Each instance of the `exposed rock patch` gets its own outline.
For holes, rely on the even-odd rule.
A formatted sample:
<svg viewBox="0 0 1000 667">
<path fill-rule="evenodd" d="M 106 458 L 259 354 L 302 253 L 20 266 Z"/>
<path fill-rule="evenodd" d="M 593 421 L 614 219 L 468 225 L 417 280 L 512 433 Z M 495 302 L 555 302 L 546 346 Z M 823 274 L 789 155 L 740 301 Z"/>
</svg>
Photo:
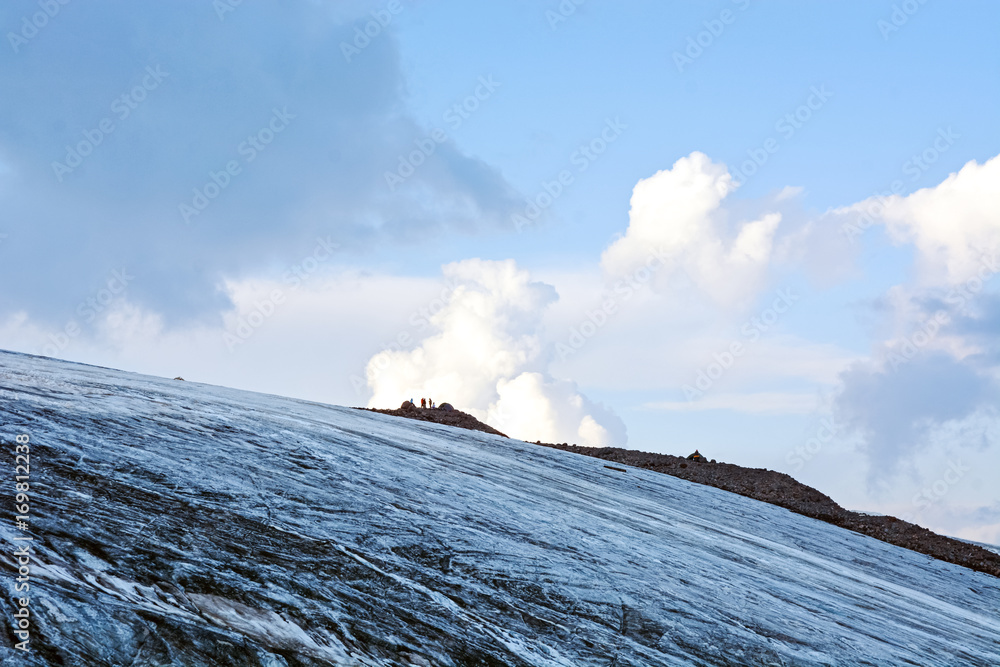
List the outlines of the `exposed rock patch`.
<svg viewBox="0 0 1000 667">
<path fill-rule="evenodd" d="M 445 403 L 437 408 L 419 408 L 409 401 L 405 401 L 400 409 L 390 409 L 356 408 L 379 413 L 423 421 L 431 422 L 508 437 L 504 434 L 477 419 L 469 414 L 453 408 L 450 404 Z"/>
</svg>

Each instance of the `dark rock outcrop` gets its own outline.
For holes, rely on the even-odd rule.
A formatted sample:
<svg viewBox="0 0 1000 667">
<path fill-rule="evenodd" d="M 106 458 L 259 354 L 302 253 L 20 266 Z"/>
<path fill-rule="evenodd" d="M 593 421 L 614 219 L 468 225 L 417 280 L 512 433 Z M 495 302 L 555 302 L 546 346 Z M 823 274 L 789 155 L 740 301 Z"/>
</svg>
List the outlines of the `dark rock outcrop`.
<svg viewBox="0 0 1000 667">
<path fill-rule="evenodd" d="M 435 409 L 416 407 L 407 400 L 400 409 L 393 409 L 357 408 L 383 414 L 441 424 L 508 437 L 499 431 L 480 421 L 471 415 L 455 409 L 449 404 L 445 403 Z M 445 409 L 445 404 L 451 409 Z"/>
</svg>

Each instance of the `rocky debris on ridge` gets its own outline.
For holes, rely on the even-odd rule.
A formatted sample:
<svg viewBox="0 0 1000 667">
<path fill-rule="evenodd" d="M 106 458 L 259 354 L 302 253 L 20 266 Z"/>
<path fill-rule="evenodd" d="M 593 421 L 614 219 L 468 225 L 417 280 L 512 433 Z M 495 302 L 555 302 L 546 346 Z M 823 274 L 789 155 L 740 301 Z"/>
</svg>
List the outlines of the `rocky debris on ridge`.
<svg viewBox="0 0 1000 667">
<path fill-rule="evenodd" d="M 444 403 L 436 408 L 419 408 L 409 401 L 404 401 L 399 409 L 356 408 L 379 413 L 441 424 L 508 437 L 499 431 L 480 421 L 471 415 L 456 409 L 448 403 Z"/>
<path fill-rule="evenodd" d="M 707 462 L 704 457 L 694 459 L 608 447 L 596 448 L 564 444 L 548 444 L 537 442 L 535 444 L 663 473 L 783 507 L 793 512 L 829 523 L 941 560 L 1000 577 L 1000 555 L 982 547 L 934 533 L 927 529 L 891 516 L 871 515 L 845 510 L 829 497 L 783 473 L 764 469 L 745 468 L 734 464 Z"/>
</svg>

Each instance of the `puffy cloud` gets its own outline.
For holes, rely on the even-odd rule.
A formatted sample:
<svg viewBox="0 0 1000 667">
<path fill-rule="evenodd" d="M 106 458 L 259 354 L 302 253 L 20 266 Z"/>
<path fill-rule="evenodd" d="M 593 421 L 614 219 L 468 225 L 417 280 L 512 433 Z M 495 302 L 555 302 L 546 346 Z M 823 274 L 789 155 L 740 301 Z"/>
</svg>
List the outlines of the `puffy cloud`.
<svg viewBox="0 0 1000 667">
<path fill-rule="evenodd" d="M 828 212 L 823 219 L 848 221 L 840 228 L 853 238 L 874 222 L 882 222 L 892 242 L 911 245 L 916 252 L 916 281 L 890 288 L 865 311 L 875 343 L 871 361 L 854 364 L 842 374 L 840 392 L 834 402 L 836 414 L 858 441 L 869 462 L 868 484 L 873 488 L 905 471 L 918 477 L 917 462 L 950 444 L 983 451 L 999 439 L 1000 421 L 990 405 L 996 402 L 1000 353 L 995 343 L 1000 310 L 996 295 L 988 291 L 988 282 L 1000 268 L 1000 156 L 980 164 L 972 161 L 937 185 L 903 196 L 880 196 Z"/>
<path fill-rule="evenodd" d="M 446 280 L 454 286 L 443 307 L 428 317 L 434 332 L 412 350 L 386 350 L 370 359 L 366 370 L 368 383 L 373 391 L 369 407 L 395 407 L 408 398 L 431 397 L 437 402 L 449 401 L 515 438 L 535 440 L 565 441 L 594 446 L 625 443 L 625 427 L 619 418 L 582 396 L 572 382 L 550 378 L 544 372 L 548 357 L 540 335 L 543 311 L 558 298 L 553 287 L 532 280 L 528 272 L 518 268 L 513 260 L 491 261 L 472 259 L 446 265 L 443 269 Z"/>
<path fill-rule="evenodd" d="M 566 442 L 595 447 L 625 444 L 625 430 L 620 420 L 608 410 L 594 403 L 579 393 L 574 382 L 547 378 L 540 372 L 525 372 L 510 380 L 500 380 L 497 384 L 498 400 L 488 410 L 488 419 L 503 425 L 507 432 L 523 439 L 540 440 L 544 442 Z"/>
<path fill-rule="evenodd" d="M 862 447 L 871 464 L 869 483 L 890 478 L 920 453 L 946 441 L 988 447 L 997 439 L 998 417 L 987 408 L 997 395 L 998 353 L 995 342 L 1000 310 L 996 294 L 987 291 L 988 283 L 1000 267 L 1000 156 L 981 164 L 972 161 L 937 185 L 907 195 L 875 198 L 832 212 L 847 217 L 862 215 L 883 222 L 892 241 L 915 247 L 919 277 L 915 284 L 894 286 L 871 304 L 870 314 L 878 339 L 872 361 L 855 365 L 841 375 L 842 389 L 835 403 L 840 418 L 862 439 Z"/>
<path fill-rule="evenodd" d="M 757 219 L 730 225 L 721 203 L 736 185 L 724 164 L 712 162 L 704 153 L 694 152 L 680 159 L 668 170 L 662 170 L 638 183 L 633 190 L 628 228 L 624 236 L 612 244 L 602 255 L 602 267 L 606 273 L 615 276 L 630 273 L 656 257 L 666 260 L 674 270 L 659 271 L 656 283 L 662 289 L 677 269 L 683 271 L 697 288 L 724 305 L 730 305 L 747 297 L 759 289 L 771 257 L 774 236 L 781 219 L 780 213 L 767 213 Z"/>
<path fill-rule="evenodd" d="M 919 190 L 905 197 L 897 195 L 880 199 L 870 199 L 841 210 L 856 212 L 875 212 L 885 224 L 892 239 L 899 243 L 912 243 L 917 249 L 924 279 L 931 284 L 955 284 L 995 271 L 996 255 L 1000 250 L 1000 155 L 980 164 L 972 160 L 938 185 Z"/>
</svg>

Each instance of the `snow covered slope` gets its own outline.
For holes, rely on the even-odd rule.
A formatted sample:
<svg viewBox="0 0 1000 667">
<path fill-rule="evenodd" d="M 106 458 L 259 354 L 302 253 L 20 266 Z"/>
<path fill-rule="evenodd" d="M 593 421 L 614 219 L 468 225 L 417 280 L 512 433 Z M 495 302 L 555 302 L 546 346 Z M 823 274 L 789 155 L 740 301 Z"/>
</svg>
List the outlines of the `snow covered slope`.
<svg viewBox="0 0 1000 667">
<path fill-rule="evenodd" d="M 1000 661 L 1000 581 L 752 500 L 657 473 L 611 470 L 598 460 L 483 434 L 354 410 L 0 352 L 0 427 L 6 441 L 23 432 L 31 438 L 31 654 L 12 649 L 15 572 L 9 556 L 0 572 L 5 590 L 2 665 L 258 666 L 327 665 L 999 665 Z M 0 521 L 5 553 L 12 553 L 21 533 L 9 515 Z M 7 453 L 5 479 L 14 476 L 13 453 Z"/>
</svg>

